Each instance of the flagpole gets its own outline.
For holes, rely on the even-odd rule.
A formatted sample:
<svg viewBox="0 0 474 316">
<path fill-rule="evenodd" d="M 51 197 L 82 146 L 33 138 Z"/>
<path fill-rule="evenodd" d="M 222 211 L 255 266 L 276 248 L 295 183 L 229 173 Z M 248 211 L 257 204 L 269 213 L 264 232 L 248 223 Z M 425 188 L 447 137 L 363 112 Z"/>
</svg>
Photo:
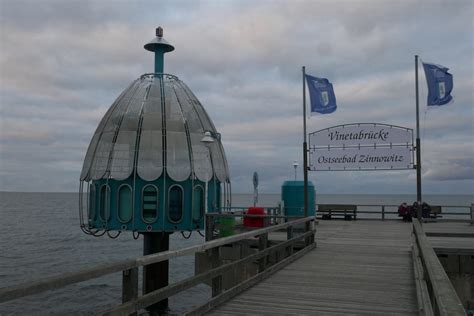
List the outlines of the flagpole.
<svg viewBox="0 0 474 316">
<path fill-rule="evenodd" d="M 416 162 L 417 184 L 417 201 L 418 205 L 417 212 L 417 217 L 420 222 L 422 221 L 421 214 L 422 216 L 422 208 L 421 204 L 422 202 L 421 179 L 421 144 L 420 140 L 419 121 L 419 98 L 418 75 L 418 55 L 415 55 L 415 78 L 416 106 Z"/>
<path fill-rule="evenodd" d="M 308 215 L 308 174 L 307 151 L 307 143 L 306 120 L 306 99 L 305 70 L 305 66 L 302 67 L 303 83 L 303 126 L 304 131 L 303 154 L 303 160 L 304 182 L 304 216 L 307 217 Z"/>
</svg>

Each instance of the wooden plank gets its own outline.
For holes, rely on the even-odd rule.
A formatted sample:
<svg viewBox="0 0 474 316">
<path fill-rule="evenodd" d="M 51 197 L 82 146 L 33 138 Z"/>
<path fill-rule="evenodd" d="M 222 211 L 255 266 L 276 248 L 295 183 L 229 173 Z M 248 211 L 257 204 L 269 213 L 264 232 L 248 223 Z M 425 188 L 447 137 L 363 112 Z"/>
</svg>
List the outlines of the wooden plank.
<svg viewBox="0 0 474 316">
<path fill-rule="evenodd" d="M 122 303 L 123 303 L 136 299 L 138 295 L 138 268 L 134 268 L 132 269 L 124 270 L 122 273 L 123 277 L 122 282 Z"/>
<path fill-rule="evenodd" d="M 61 274 L 61 275 L 51 277 L 36 281 L 25 283 L 10 287 L 2 288 L 0 290 L 0 303 L 30 295 L 40 293 L 45 291 L 57 289 L 68 285 L 85 281 L 106 275 L 123 271 L 124 270 L 135 268 L 136 264 L 135 260 L 128 260 L 115 263 L 102 265 L 98 267 L 87 269 L 77 272 Z"/>
<path fill-rule="evenodd" d="M 202 315 L 206 313 L 210 310 L 219 305 L 220 305 L 233 297 L 239 293 L 253 286 L 269 276 L 280 269 L 292 262 L 298 259 L 304 255 L 308 252 L 315 248 L 316 244 L 313 244 L 299 251 L 292 256 L 287 258 L 276 264 L 272 266 L 263 272 L 232 288 L 220 295 L 214 298 L 205 304 L 185 314 L 186 315 Z M 242 314 L 240 311 L 240 315 Z"/>
<path fill-rule="evenodd" d="M 302 224 L 315 218 L 313 217 L 308 217 L 291 221 L 270 227 L 253 230 L 241 234 L 213 240 L 200 245 L 193 246 L 179 250 L 163 252 L 138 258 L 137 263 L 139 266 L 146 265 L 182 256 L 189 255 L 216 247 L 237 242 L 243 240 L 248 239 L 267 233 L 273 232 L 282 229 L 286 229 L 287 226 Z"/>
<path fill-rule="evenodd" d="M 353 211 L 357 210 L 357 205 L 353 205 L 337 204 L 319 204 L 318 207 L 318 212 L 335 211 L 339 210 L 342 211 L 349 211 L 347 210 Z"/>
<path fill-rule="evenodd" d="M 430 283 L 433 291 L 433 299 L 435 302 L 440 315 L 445 315 L 456 316 L 454 315 L 464 316 L 465 312 L 464 308 L 460 300 L 455 291 L 453 286 L 446 273 L 443 267 L 439 261 L 428 239 L 425 234 L 421 225 L 417 220 L 413 222 L 414 231 L 422 260 Z"/>
<path fill-rule="evenodd" d="M 424 273 L 421 261 L 419 254 L 418 248 L 415 240 L 412 250 L 412 257 L 414 268 L 415 283 L 416 285 L 417 298 L 419 315 L 422 316 L 422 315 L 429 316 L 433 315 L 432 304 L 429 297 L 429 294 L 426 282 L 424 279 Z"/>
<path fill-rule="evenodd" d="M 267 233 L 259 236 L 259 251 L 261 251 L 267 248 L 268 244 L 268 233 Z M 265 270 L 267 263 L 267 256 L 263 256 L 265 257 L 260 258 L 258 262 L 259 267 L 258 270 L 259 273 L 263 272 Z M 292 245 L 294 244 L 292 243 L 291 243 Z"/>
<path fill-rule="evenodd" d="M 214 297 L 222 293 L 222 275 L 216 275 L 211 281 L 211 296 Z M 215 268 L 219 267 L 220 263 L 219 256 L 219 248 L 217 247 L 206 251 L 210 260 L 211 268 Z"/>
<path fill-rule="evenodd" d="M 474 232 L 426 232 L 426 236 L 431 237 L 450 237 L 469 238 L 474 238 Z M 474 249 L 474 245 L 473 243 L 473 247 Z"/>
<path fill-rule="evenodd" d="M 411 247 L 411 224 L 398 222 L 340 222 L 324 221 L 319 224 L 317 236 L 318 247 L 293 263 L 280 270 L 272 276 L 211 311 L 210 315 L 242 314 L 251 315 L 300 314 L 336 315 L 345 314 L 384 315 L 397 314 L 414 315 L 418 314 Z"/>
</svg>

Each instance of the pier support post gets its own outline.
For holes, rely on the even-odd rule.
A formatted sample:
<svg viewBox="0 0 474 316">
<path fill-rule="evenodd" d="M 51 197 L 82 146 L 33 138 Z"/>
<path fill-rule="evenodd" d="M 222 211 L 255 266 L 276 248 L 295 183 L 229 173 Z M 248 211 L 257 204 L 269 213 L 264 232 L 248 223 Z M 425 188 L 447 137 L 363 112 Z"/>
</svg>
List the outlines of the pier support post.
<svg viewBox="0 0 474 316">
<path fill-rule="evenodd" d="M 168 286 L 168 277 L 169 261 L 164 261 L 144 266 L 143 269 L 143 293 L 145 294 L 164 287 Z M 143 233 L 144 237 L 144 243 L 143 254 L 148 255 L 169 250 L 169 237 L 170 233 L 166 232 L 161 232 L 157 233 L 153 232 L 154 233 Z M 165 299 L 148 307 L 147 309 L 151 315 L 157 315 L 162 314 L 168 309 L 168 299 Z"/>
<path fill-rule="evenodd" d="M 259 249 L 260 251 L 265 249 L 268 245 L 268 233 L 266 233 L 259 236 Z M 267 256 L 265 256 L 258 260 L 259 267 L 258 270 L 259 273 L 265 271 L 267 263 Z"/>
<path fill-rule="evenodd" d="M 211 268 L 216 268 L 220 266 L 221 264 L 219 247 L 215 247 L 206 251 L 208 257 L 211 264 Z M 223 279 L 222 275 L 219 275 L 212 279 L 211 283 L 212 293 L 211 292 L 212 297 L 216 297 L 222 293 L 222 288 Z"/>
<path fill-rule="evenodd" d="M 293 226 L 288 226 L 287 229 L 287 240 L 289 240 L 293 238 Z M 288 256 L 292 256 L 293 254 L 293 244 L 290 244 L 289 249 L 288 247 L 289 251 Z"/>
<path fill-rule="evenodd" d="M 124 303 L 131 300 L 136 299 L 138 296 L 138 268 L 131 268 L 133 269 L 124 270 L 123 272 L 122 293 L 122 302 Z"/>
<path fill-rule="evenodd" d="M 213 240 L 214 224 L 214 217 L 213 217 L 208 214 L 206 214 L 205 221 L 205 241 L 209 241 Z"/>
<path fill-rule="evenodd" d="M 124 270 L 123 272 L 122 287 L 122 303 L 125 303 L 129 301 L 134 300 L 138 297 L 138 268 L 131 268 L 133 269 Z M 137 315 L 137 313 L 132 313 L 133 316 Z"/>
</svg>

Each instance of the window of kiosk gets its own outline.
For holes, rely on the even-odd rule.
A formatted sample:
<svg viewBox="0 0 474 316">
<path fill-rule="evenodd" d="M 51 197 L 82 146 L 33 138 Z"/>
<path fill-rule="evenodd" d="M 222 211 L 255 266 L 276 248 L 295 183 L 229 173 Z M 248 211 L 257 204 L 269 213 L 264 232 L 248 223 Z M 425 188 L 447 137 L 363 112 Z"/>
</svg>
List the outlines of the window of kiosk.
<svg viewBox="0 0 474 316">
<path fill-rule="evenodd" d="M 110 211 L 109 213 L 110 203 L 110 187 L 107 185 L 102 185 L 100 191 L 99 216 L 102 221 L 106 221 L 109 219 Z"/>
<path fill-rule="evenodd" d="M 120 221 L 124 223 L 128 222 L 132 219 L 133 205 L 132 190 L 130 186 L 128 185 L 123 185 L 119 187 L 118 200 L 118 216 Z"/>
<path fill-rule="evenodd" d="M 145 222 L 149 223 L 153 222 L 157 219 L 158 211 L 158 189 L 153 185 L 148 185 L 144 187 L 142 194 L 142 217 Z"/>
<path fill-rule="evenodd" d="M 193 198 L 193 212 L 192 217 L 195 222 L 199 221 L 204 215 L 205 206 L 204 203 L 204 191 L 202 187 L 203 186 L 196 186 L 194 187 Z"/>
<path fill-rule="evenodd" d="M 169 220 L 174 223 L 181 221 L 183 214 L 183 190 L 180 186 L 176 185 L 173 185 L 169 190 L 168 213 Z"/>
</svg>

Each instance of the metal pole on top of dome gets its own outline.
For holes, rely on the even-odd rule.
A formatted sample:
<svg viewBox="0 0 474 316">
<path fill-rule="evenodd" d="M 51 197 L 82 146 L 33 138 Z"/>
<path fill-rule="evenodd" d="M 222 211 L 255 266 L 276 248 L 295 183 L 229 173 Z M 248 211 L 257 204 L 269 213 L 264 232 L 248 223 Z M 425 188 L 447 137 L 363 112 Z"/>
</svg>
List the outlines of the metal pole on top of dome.
<svg viewBox="0 0 474 316">
<path fill-rule="evenodd" d="M 155 53 L 155 59 L 154 72 L 160 74 L 164 72 L 164 53 L 170 52 L 174 50 L 174 46 L 167 42 L 163 37 L 163 29 L 160 25 L 160 27 L 156 28 L 156 37 L 148 43 L 144 45 L 145 50 L 151 51 Z"/>
</svg>

